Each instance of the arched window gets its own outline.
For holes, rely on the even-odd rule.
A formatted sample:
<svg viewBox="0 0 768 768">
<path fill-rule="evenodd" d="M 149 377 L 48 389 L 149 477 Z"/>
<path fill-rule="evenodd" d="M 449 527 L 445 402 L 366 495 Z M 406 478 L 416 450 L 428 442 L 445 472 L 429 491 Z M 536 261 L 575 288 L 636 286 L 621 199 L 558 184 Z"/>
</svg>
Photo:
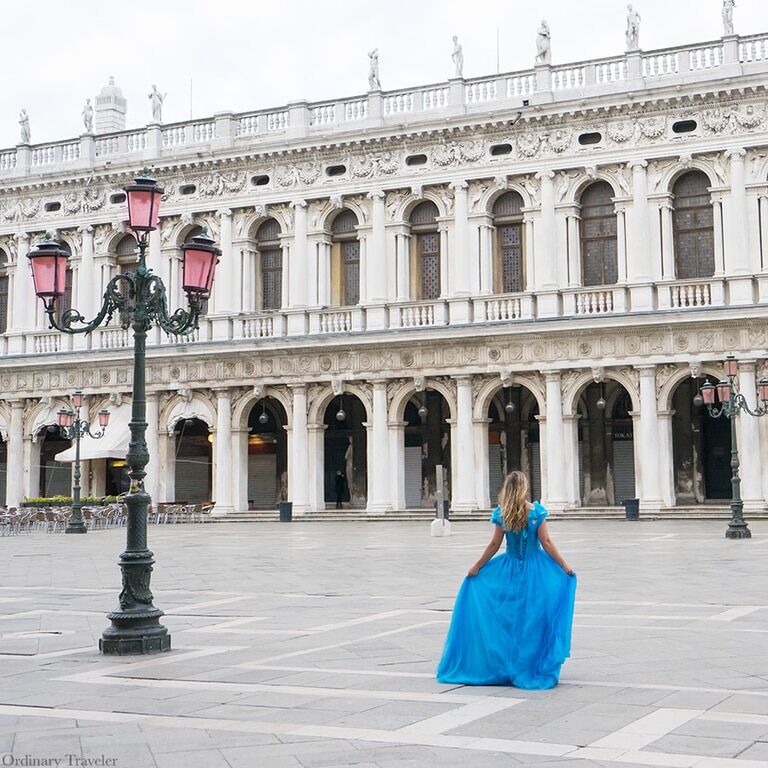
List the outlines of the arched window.
<svg viewBox="0 0 768 768">
<path fill-rule="evenodd" d="M 6 333 L 8 325 L 9 293 L 9 279 L 6 266 L 8 262 L 8 255 L 4 250 L 0 249 L 0 334 Z"/>
<path fill-rule="evenodd" d="M 433 300 L 439 298 L 441 292 L 440 237 L 437 224 L 438 209 L 432 201 L 424 201 L 416 206 L 411 213 L 410 220 L 414 246 L 413 278 L 415 285 L 413 286 L 416 297 L 423 300 Z"/>
<path fill-rule="evenodd" d="M 613 202 L 613 190 L 607 182 L 598 181 L 588 187 L 581 195 L 581 219 L 580 226 L 582 273 L 583 286 L 610 285 L 618 282 L 617 220 Z"/>
<path fill-rule="evenodd" d="M 522 198 L 517 192 L 511 191 L 500 196 L 493 205 L 493 220 L 496 231 L 496 249 L 494 261 L 494 291 L 504 293 L 519 292 L 524 290 L 523 262 L 523 237 Z"/>
<path fill-rule="evenodd" d="M 334 287 L 334 300 L 343 306 L 351 306 L 359 303 L 360 297 L 360 247 L 357 233 L 358 219 L 353 211 L 345 209 L 336 216 L 332 224 L 333 257 L 332 264 L 332 283 Z"/>
<path fill-rule="evenodd" d="M 282 250 L 280 240 L 281 229 L 279 224 L 275 219 L 271 218 L 263 222 L 258 229 L 256 234 L 257 246 L 260 256 L 260 263 L 261 309 L 266 310 L 276 310 L 282 307 Z"/>
<path fill-rule="evenodd" d="M 691 279 L 711 277 L 715 270 L 714 243 L 714 216 L 708 188 L 710 184 L 708 177 L 702 171 L 690 171 L 679 177 L 673 187 L 674 204 L 673 215 L 673 230 L 676 278 L 681 279 Z"/>
</svg>

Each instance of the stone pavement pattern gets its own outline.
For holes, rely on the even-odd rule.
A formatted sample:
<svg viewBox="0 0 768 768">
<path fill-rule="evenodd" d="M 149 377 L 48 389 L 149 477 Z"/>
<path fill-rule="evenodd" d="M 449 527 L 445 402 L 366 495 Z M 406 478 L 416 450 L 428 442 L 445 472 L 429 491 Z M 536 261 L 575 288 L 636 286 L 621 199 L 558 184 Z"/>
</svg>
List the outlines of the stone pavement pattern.
<svg viewBox="0 0 768 768">
<path fill-rule="evenodd" d="M 332 768 L 423 768 L 431 766 L 666 766 L 686 768 L 755 768 L 768 766 L 768 523 L 754 523 L 752 541 L 730 542 L 723 538 L 724 525 L 716 522 L 553 522 L 556 539 L 580 578 L 573 650 L 556 690 L 541 692 L 439 685 L 433 678 L 457 585 L 486 542 L 490 526 L 458 523 L 452 538 L 432 539 L 422 524 L 274 524 L 159 527 L 149 532 L 157 562 L 153 579 L 156 604 L 165 611 L 175 650 L 162 656 L 119 659 L 100 657 L 95 648 L 120 589 L 116 560 L 124 541 L 124 529 L 96 531 L 82 537 L 38 534 L 0 539 L 0 751 L 3 766 L 25 759 L 60 759 L 63 767 L 102 757 L 117 768 Z"/>
</svg>

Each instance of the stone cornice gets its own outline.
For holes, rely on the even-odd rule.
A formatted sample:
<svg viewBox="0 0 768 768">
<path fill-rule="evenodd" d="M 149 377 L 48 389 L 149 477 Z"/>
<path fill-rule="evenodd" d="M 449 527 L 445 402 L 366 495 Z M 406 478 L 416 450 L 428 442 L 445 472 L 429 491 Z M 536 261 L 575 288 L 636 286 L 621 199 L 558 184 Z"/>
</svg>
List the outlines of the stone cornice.
<svg viewBox="0 0 768 768">
<path fill-rule="evenodd" d="M 223 350 L 211 358 L 210 345 L 200 345 L 198 354 L 163 349 L 163 355 L 149 353 L 146 385 L 152 391 L 250 386 L 255 383 L 300 385 L 316 382 L 328 383 L 342 375 L 349 381 L 444 375 L 523 373 L 533 370 L 589 370 L 599 363 L 604 368 L 659 364 L 690 365 L 691 361 L 719 361 L 729 351 L 746 360 L 764 360 L 768 355 L 768 318 L 755 317 L 743 319 L 702 320 L 674 324 L 661 322 L 622 328 L 565 328 L 544 332 L 539 327 L 526 334 L 500 334 L 496 328 L 481 336 L 474 330 L 471 338 L 464 337 L 382 340 L 356 345 L 352 339 L 292 343 L 291 348 Z M 102 392 L 130 387 L 130 357 L 126 354 L 109 357 L 101 353 L 87 356 L 58 356 L 46 367 L 41 358 L 14 361 L 7 359 L 0 375 L 0 387 L 18 397 L 49 397 L 81 388 L 87 393 Z M 87 357 L 89 366 L 81 365 Z"/>
</svg>

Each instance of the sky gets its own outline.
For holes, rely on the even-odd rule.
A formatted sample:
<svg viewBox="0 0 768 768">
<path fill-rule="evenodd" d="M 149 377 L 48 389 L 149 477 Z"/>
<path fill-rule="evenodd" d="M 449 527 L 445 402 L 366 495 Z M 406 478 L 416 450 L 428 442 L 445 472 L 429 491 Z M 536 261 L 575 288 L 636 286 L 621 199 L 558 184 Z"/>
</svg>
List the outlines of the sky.
<svg viewBox="0 0 768 768">
<path fill-rule="evenodd" d="M 81 113 L 86 97 L 93 99 L 112 74 L 128 100 L 127 128 L 143 127 L 150 119 L 148 94 L 153 83 L 167 95 L 163 112 L 164 123 L 208 116 L 219 110 L 245 111 L 280 106 L 297 99 L 317 100 L 362 94 L 367 90 L 368 50 L 378 47 L 383 90 L 444 81 L 452 74 L 452 35 L 458 35 L 464 52 L 466 78 L 497 72 L 497 30 L 500 72 L 529 68 L 534 61 L 536 29 L 544 17 L 551 27 L 553 64 L 619 54 L 624 51 L 625 0 L 379 0 L 122 0 L 0 0 L 0 27 L 3 31 L 3 64 L 0 70 L 0 147 L 14 146 L 19 140 L 18 110 L 28 109 L 33 143 L 76 137 L 83 131 Z M 721 0 L 639 0 L 633 4 L 642 17 L 640 44 L 645 49 L 711 40 L 721 36 Z M 768 32 L 768 0 L 737 0 L 734 18 L 737 34 Z"/>
</svg>

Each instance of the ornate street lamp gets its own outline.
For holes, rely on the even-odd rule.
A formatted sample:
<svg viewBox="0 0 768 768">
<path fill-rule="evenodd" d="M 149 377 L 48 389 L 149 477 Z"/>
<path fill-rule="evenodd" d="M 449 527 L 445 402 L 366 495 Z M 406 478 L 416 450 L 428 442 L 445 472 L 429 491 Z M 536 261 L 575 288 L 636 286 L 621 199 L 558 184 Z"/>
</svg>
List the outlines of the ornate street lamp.
<svg viewBox="0 0 768 768">
<path fill-rule="evenodd" d="M 204 233 L 183 246 L 184 256 L 183 287 L 187 295 L 189 309 L 180 308 L 169 315 L 165 284 L 146 265 L 148 233 L 156 229 L 159 222 L 159 208 L 163 191 L 145 170 L 135 183 L 124 187 L 127 197 L 130 228 L 137 234 L 139 252 L 135 270 L 112 278 L 107 286 L 101 308 L 93 320 L 88 321 L 75 309 L 67 309 L 57 319 L 56 302 L 63 295 L 67 261 L 66 254 L 52 237 L 29 253 L 36 293 L 43 301 L 51 326 L 65 333 L 89 333 L 118 313 L 122 328 L 132 327 L 134 340 L 133 395 L 130 426 L 131 437 L 126 458 L 131 482 L 125 501 L 127 508 L 127 545 L 118 562 L 123 575 L 118 610 L 108 614 L 111 623 L 100 639 L 100 650 L 107 655 L 145 654 L 170 650 L 170 636 L 159 620 L 164 613 L 154 606 L 150 588 L 153 554 L 147 547 L 147 510 L 151 500 L 144 487 L 145 468 L 150 459 L 146 442 L 146 384 L 145 380 L 146 334 L 155 323 L 168 334 L 183 335 L 196 329 L 205 300 L 209 298 L 220 251 Z"/>
<path fill-rule="evenodd" d="M 751 532 L 743 516 L 743 504 L 740 491 L 739 461 L 736 430 L 736 417 L 740 412 L 756 417 L 768 415 L 768 379 L 762 379 L 757 385 L 757 397 L 763 404 L 751 409 L 743 394 L 739 393 L 736 383 L 738 371 L 738 363 L 733 355 L 728 355 L 724 363 L 725 377 L 715 385 L 707 381 L 700 389 L 701 398 L 710 415 L 715 418 L 725 416 L 730 421 L 732 485 L 731 518 L 725 537 L 733 539 L 751 538 Z"/>
<path fill-rule="evenodd" d="M 72 401 L 74 410 L 62 408 L 58 412 L 58 423 L 62 433 L 66 439 L 74 441 L 75 445 L 74 478 L 73 478 L 71 514 L 64 533 L 77 534 L 85 534 L 87 529 L 82 516 L 82 504 L 80 498 L 81 487 L 80 482 L 81 477 L 80 464 L 80 441 L 83 436 L 87 435 L 94 439 L 99 439 L 104 436 L 110 417 L 109 411 L 105 409 L 100 410 L 98 415 L 100 431 L 91 431 L 91 425 L 87 418 L 82 420 L 80 414 L 83 403 L 83 393 L 79 389 L 73 394 Z"/>
</svg>

